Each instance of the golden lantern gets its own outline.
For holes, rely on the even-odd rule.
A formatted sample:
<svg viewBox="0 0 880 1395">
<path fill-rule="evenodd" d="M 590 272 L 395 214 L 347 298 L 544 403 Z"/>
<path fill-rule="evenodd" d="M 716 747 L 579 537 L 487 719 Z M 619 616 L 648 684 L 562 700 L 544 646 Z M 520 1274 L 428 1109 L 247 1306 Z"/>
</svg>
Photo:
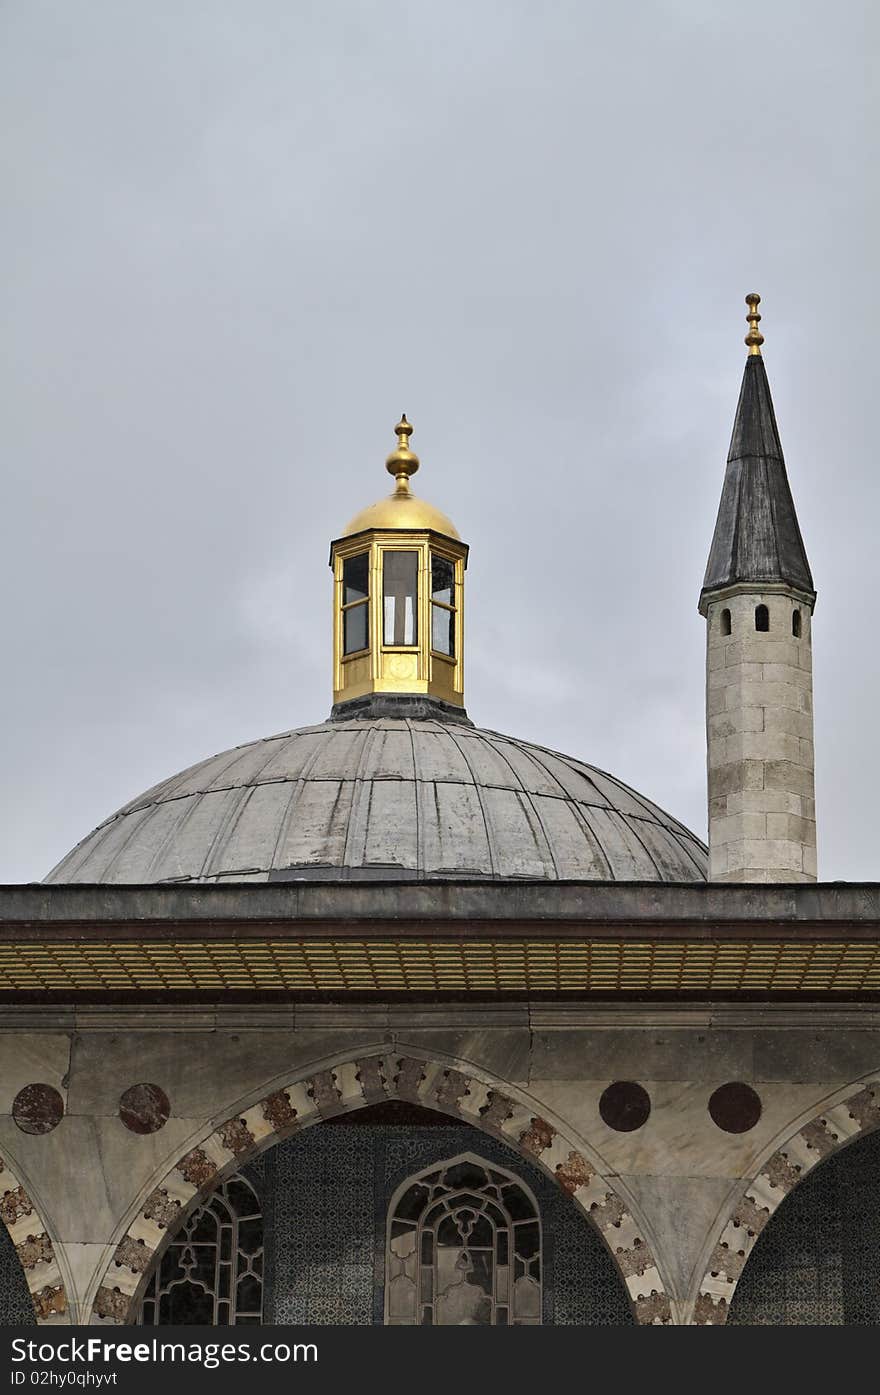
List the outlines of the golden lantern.
<svg viewBox="0 0 880 1395">
<path fill-rule="evenodd" d="M 334 717 L 352 716 L 377 708 L 374 695 L 431 699 L 443 707 L 463 710 L 463 584 L 468 551 L 451 521 L 442 512 L 414 495 L 409 480 L 419 467 L 418 457 L 408 447 L 413 428 L 404 415 L 395 428 L 399 443 L 385 464 L 395 479 L 394 492 L 358 513 L 331 546 L 330 564 L 334 575 Z"/>
</svg>

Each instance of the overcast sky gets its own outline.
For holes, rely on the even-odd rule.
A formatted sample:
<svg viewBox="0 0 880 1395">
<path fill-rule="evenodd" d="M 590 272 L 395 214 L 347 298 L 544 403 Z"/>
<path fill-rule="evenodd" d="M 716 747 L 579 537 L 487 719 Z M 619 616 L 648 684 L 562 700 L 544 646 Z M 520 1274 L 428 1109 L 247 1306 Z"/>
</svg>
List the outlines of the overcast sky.
<svg viewBox="0 0 880 1395">
<path fill-rule="evenodd" d="M 164 776 L 222 748 L 325 718 L 331 704 L 329 543 L 355 511 L 389 489 L 384 463 L 401 410 L 415 423 L 416 489 L 452 516 L 472 550 L 467 579 L 466 703 L 475 723 L 559 749 L 614 772 L 705 835 L 704 630 L 696 606 L 716 512 L 744 356 L 745 292 L 761 292 L 765 354 L 793 491 L 819 595 L 814 637 L 819 868 L 822 879 L 880 879 L 877 602 L 880 465 L 877 458 L 878 6 L 868 0 L 654 0 L 610 5 L 589 0 L 376 0 L 5 0 L 0 9 L 0 104 L 2 321 L 4 778 L 0 880 L 36 880 L 112 810 Z"/>
</svg>

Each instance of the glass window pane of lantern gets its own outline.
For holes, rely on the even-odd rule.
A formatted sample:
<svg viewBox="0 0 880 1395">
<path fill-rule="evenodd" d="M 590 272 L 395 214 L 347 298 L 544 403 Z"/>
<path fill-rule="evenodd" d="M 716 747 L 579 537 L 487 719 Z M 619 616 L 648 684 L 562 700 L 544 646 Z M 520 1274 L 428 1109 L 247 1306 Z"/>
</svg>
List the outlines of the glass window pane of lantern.
<svg viewBox="0 0 880 1395">
<path fill-rule="evenodd" d="M 396 646 L 415 646 L 417 641 L 418 553 L 386 551 L 383 560 L 383 588 L 384 644 Z"/>
<path fill-rule="evenodd" d="M 447 559 L 436 554 L 432 554 L 431 559 L 432 599 L 450 606 L 454 604 L 454 564 Z"/>
<path fill-rule="evenodd" d="M 343 560 L 343 604 L 347 605 L 367 598 L 368 590 L 369 554 L 365 552 Z"/>
<path fill-rule="evenodd" d="M 441 654 L 454 657 L 455 649 L 455 611 L 439 605 L 432 605 L 432 631 L 431 646 L 434 651 Z"/>
<path fill-rule="evenodd" d="M 345 655 L 355 653 L 368 647 L 368 604 L 364 602 L 343 611 L 343 651 Z"/>
</svg>

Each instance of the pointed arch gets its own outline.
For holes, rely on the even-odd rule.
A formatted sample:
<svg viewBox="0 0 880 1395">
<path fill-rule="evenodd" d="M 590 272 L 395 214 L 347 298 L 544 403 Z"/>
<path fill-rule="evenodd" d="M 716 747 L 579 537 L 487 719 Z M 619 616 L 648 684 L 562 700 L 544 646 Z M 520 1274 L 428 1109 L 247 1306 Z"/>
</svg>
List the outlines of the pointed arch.
<svg viewBox="0 0 880 1395">
<path fill-rule="evenodd" d="M 6 1156 L 0 1155 L 0 1220 L 5 1225 L 23 1269 L 33 1305 L 36 1322 L 43 1324 L 69 1321 L 66 1291 L 50 1233 L 38 1207 Z"/>
<path fill-rule="evenodd" d="M 859 1088 L 799 1127 L 766 1161 L 758 1173 L 746 1184 L 713 1250 L 696 1299 L 693 1320 L 695 1324 L 722 1324 L 726 1322 L 735 1288 L 758 1237 L 782 1201 L 815 1166 L 857 1138 L 880 1128 L 880 1073 L 862 1082 Z"/>
<path fill-rule="evenodd" d="M 390 1052 L 371 1052 L 294 1080 L 219 1124 L 175 1163 L 140 1205 L 114 1252 L 99 1285 L 93 1304 L 94 1321 L 129 1322 L 150 1270 L 166 1240 L 168 1228 L 197 1206 L 224 1177 L 270 1146 L 317 1122 L 388 1100 L 403 1100 L 430 1108 L 478 1128 L 504 1142 L 548 1173 L 592 1222 L 608 1246 L 629 1295 L 637 1322 L 664 1325 L 672 1321 L 670 1301 L 651 1247 L 627 1202 L 584 1156 L 576 1140 L 536 1113 L 534 1104 L 514 1090 L 433 1060 Z"/>
</svg>

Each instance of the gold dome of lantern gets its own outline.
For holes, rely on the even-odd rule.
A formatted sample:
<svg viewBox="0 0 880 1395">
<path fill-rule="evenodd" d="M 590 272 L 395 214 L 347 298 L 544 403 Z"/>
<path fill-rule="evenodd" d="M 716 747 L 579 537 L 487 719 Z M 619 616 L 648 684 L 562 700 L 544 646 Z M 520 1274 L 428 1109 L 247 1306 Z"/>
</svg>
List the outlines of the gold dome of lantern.
<svg viewBox="0 0 880 1395">
<path fill-rule="evenodd" d="M 395 428 L 398 438 L 398 446 L 389 456 L 386 462 L 387 471 L 395 476 L 396 486 L 392 493 L 358 512 L 341 533 L 340 537 L 349 537 L 364 531 L 376 529 L 386 531 L 432 531 L 460 542 L 460 535 L 448 516 L 412 492 L 410 478 L 419 468 L 419 457 L 409 449 L 409 437 L 413 430 L 404 413 Z"/>
</svg>

